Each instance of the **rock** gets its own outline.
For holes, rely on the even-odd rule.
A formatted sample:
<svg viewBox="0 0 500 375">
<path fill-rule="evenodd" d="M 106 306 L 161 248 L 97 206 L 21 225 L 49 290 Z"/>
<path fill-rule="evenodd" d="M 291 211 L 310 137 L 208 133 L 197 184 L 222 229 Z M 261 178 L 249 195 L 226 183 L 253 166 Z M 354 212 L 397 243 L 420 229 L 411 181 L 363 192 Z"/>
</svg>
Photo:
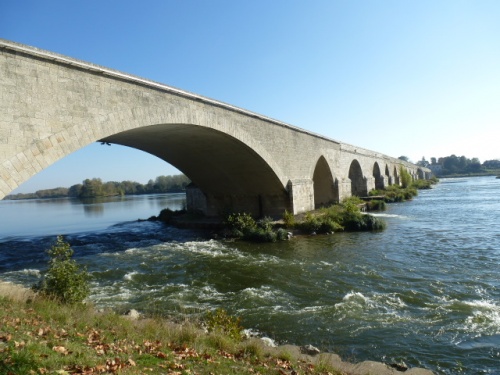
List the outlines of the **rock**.
<svg viewBox="0 0 500 375">
<path fill-rule="evenodd" d="M 391 363 L 389 366 L 396 369 L 397 371 L 404 372 L 408 370 L 410 368 L 402 361 L 398 363 Z"/>
<path fill-rule="evenodd" d="M 321 353 L 321 351 L 317 348 L 311 345 L 304 345 L 306 346 L 302 346 L 300 349 L 303 354 L 311 355 L 313 356 Z"/>
<path fill-rule="evenodd" d="M 273 348 L 277 346 L 273 340 L 267 337 L 261 337 L 260 339 L 266 346 L 273 347 Z"/>
<path fill-rule="evenodd" d="M 141 314 L 136 310 L 134 309 L 130 309 L 132 310 L 127 311 L 125 315 L 127 317 L 132 320 L 136 320 L 140 318 Z"/>
</svg>

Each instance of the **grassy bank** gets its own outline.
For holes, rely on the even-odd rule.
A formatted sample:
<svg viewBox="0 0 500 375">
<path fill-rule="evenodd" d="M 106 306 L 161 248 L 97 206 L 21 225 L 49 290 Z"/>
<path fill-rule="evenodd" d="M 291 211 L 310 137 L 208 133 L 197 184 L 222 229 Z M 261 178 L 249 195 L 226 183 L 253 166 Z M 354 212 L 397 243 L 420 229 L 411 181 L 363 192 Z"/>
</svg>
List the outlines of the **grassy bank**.
<svg viewBox="0 0 500 375">
<path fill-rule="evenodd" d="M 281 352 L 275 350 L 273 355 L 259 339 L 237 340 L 222 330 L 215 329 L 208 333 L 203 330 L 194 322 L 175 323 L 153 318 L 134 320 L 111 311 L 97 312 L 90 306 L 76 305 L 64 305 L 42 298 L 34 298 L 26 302 L 12 297 L 0 297 L 0 374 L 99 374 L 103 373 L 124 374 L 281 374 L 293 371 L 305 374 L 341 374 L 341 372 L 322 364 L 315 365 L 298 360 L 285 350 Z"/>
<path fill-rule="evenodd" d="M 204 329 L 198 321 L 173 322 L 159 318 L 146 318 L 134 319 L 110 311 L 96 311 L 91 305 L 61 304 L 52 300 L 35 296 L 25 289 L 9 284 L 0 284 L 0 375 L 34 374 L 169 374 L 173 375 L 190 374 L 233 374 L 290 375 L 294 374 L 357 375 L 390 375 L 401 374 L 395 368 L 381 363 L 368 361 L 355 364 L 344 362 L 335 354 L 324 353 L 312 356 L 301 352 L 300 348 L 290 345 L 275 348 L 266 346 L 264 341 L 256 338 L 242 339 L 233 335 L 231 330 L 224 330 L 225 323 L 219 319 L 220 327 L 205 324 Z M 431 371 L 413 368 L 404 373 L 410 375 L 430 375 Z M 230 320 L 229 327 L 235 322 Z"/>
</svg>

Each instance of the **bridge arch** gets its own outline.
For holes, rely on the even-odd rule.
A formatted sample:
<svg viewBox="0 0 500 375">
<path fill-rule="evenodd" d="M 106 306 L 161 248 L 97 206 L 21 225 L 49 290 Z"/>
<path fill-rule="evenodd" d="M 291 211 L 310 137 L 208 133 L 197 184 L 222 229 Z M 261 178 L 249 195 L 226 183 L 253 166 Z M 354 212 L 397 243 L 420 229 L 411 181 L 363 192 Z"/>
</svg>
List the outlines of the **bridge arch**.
<svg viewBox="0 0 500 375">
<path fill-rule="evenodd" d="M 378 162 L 375 162 L 373 166 L 373 176 L 375 180 L 375 189 L 380 190 L 384 189 L 385 187 L 383 174 L 382 176 L 381 172 L 380 167 Z"/>
<path fill-rule="evenodd" d="M 358 160 L 354 159 L 350 165 L 348 176 L 351 182 L 351 195 L 356 196 L 365 196 L 368 194 L 367 189 L 367 183 L 364 177 L 361 166 Z"/>
<path fill-rule="evenodd" d="M 388 164 L 386 164 L 385 169 L 385 176 L 387 180 L 388 184 L 388 185 L 392 185 L 393 184 L 393 180 L 390 174 L 389 168 Z"/>
<path fill-rule="evenodd" d="M 113 144 L 117 144 L 141 150 L 157 157 L 174 166 L 190 178 L 201 191 L 205 199 L 206 215 L 219 215 L 223 210 L 245 211 L 258 216 L 280 214 L 288 207 L 287 191 L 276 172 L 279 168 L 265 150 L 249 136 L 240 130 L 239 138 L 222 130 L 200 125 L 174 123 L 132 127 L 128 124 L 124 125 L 125 130 L 120 131 L 115 127 L 108 127 L 106 134 L 97 135 L 86 133 L 79 137 L 72 137 L 72 133 L 81 134 L 78 128 L 80 124 L 74 125 L 51 137 L 59 142 L 46 142 L 36 145 L 38 153 L 31 151 L 32 159 L 24 158 L 22 169 L 32 172 L 25 175 L 25 180 L 56 161 L 79 149 L 97 141 Z M 66 139 L 74 140 L 69 144 Z"/>
<path fill-rule="evenodd" d="M 324 156 L 321 156 L 318 160 L 315 167 L 313 175 L 314 193 L 315 208 L 326 206 L 333 203 L 339 202 L 339 197 L 338 180 L 334 179 L 329 165 Z"/>
<path fill-rule="evenodd" d="M 394 184 L 398 185 L 402 184 L 400 182 L 400 177 L 399 172 L 397 166 L 394 166 L 393 170 L 394 176 Z"/>
<path fill-rule="evenodd" d="M 421 169 L 423 168 L 418 168 L 417 171 L 417 178 L 420 179 L 425 179 L 425 172 Z"/>
</svg>

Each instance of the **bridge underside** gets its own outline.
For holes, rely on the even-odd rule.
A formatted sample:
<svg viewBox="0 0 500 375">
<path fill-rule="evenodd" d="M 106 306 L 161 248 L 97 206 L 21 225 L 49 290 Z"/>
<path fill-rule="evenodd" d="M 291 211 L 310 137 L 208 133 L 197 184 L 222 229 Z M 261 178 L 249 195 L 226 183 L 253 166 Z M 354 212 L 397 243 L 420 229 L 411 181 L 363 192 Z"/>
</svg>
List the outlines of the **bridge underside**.
<svg viewBox="0 0 500 375">
<path fill-rule="evenodd" d="M 199 209 L 209 216 L 222 214 L 229 211 L 246 211 L 258 216 L 268 215 L 273 216 L 281 215 L 285 209 L 290 209 L 288 193 L 278 177 L 268 165 L 255 151 L 236 139 L 222 132 L 200 126 L 181 124 L 163 124 L 133 129 L 106 137 L 101 141 L 127 146 L 145 151 L 171 164 L 188 176 L 198 189 L 188 189 L 188 209 Z"/>
</svg>

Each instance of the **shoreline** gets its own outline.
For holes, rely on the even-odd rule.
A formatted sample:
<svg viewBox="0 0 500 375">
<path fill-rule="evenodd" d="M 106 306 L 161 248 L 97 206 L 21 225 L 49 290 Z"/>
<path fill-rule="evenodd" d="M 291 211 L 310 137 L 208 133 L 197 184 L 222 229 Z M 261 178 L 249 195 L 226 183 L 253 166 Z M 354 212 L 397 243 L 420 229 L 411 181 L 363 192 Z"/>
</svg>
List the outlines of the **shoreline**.
<svg viewBox="0 0 500 375">
<path fill-rule="evenodd" d="M 370 360 L 354 363 L 343 361 L 340 356 L 334 353 L 321 352 L 316 348 L 309 345 L 304 347 L 289 344 L 276 346 L 270 346 L 269 339 L 263 337 L 261 338 L 251 337 L 244 340 L 260 346 L 266 356 L 278 358 L 285 353 L 296 361 L 301 361 L 315 366 L 320 365 L 328 365 L 345 375 L 399 375 L 403 373 L 410 375 L 430 375 L 434 374 L 432 371 L 417 367 L 409 368 L 402 364 L 387 364 Z M 9 299 L 19 302 L 26 302 L 36 297 L 36 294 L 30 289 L 22 285 L 0 280 L 0 296 Z M 130 318 L 139 321 L 149 318 L 143 318 Z M 178 323 L 168 322 L 171 324 L 182 325 Z"/>
</svg>

